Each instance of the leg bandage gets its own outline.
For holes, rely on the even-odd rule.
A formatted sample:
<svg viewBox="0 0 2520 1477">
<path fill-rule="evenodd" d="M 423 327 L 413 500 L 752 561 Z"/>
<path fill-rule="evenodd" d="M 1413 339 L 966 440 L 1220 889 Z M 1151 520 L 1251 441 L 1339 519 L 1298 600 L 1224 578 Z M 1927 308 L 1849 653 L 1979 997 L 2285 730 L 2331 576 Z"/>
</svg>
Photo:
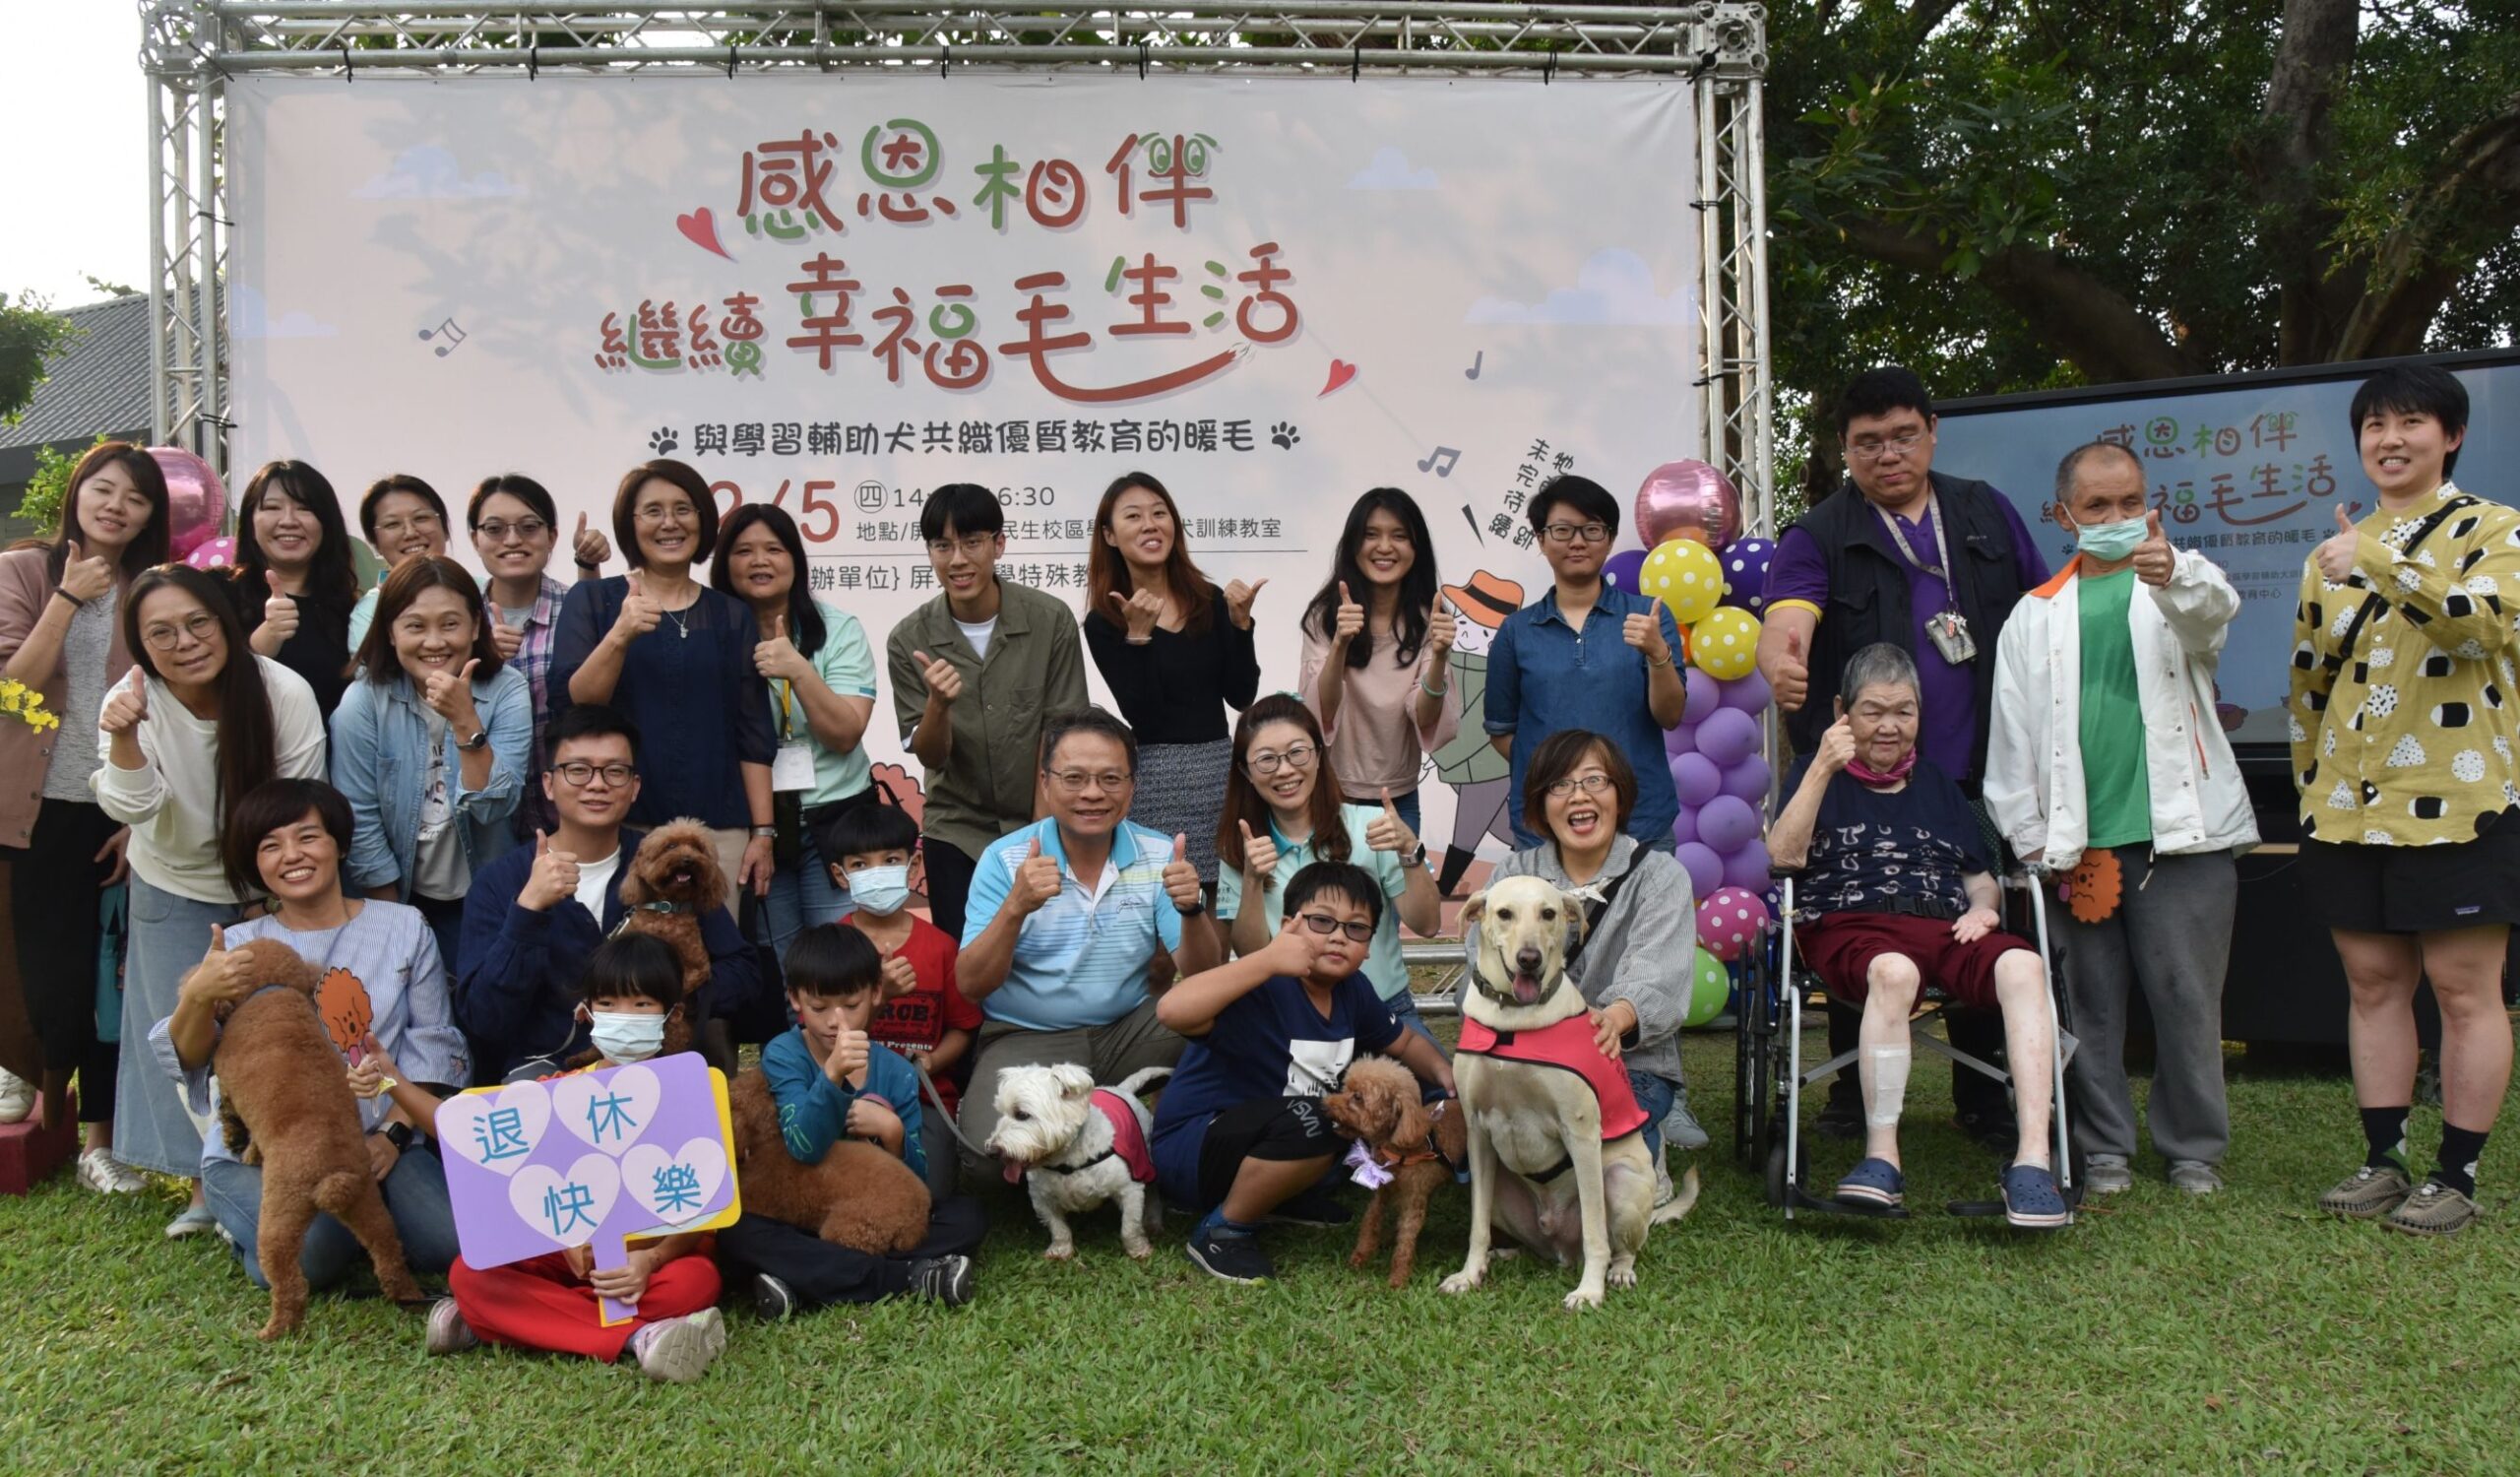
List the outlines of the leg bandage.
<svg viewBox="0 0 2520 1477">
<path fill-rule="evenodd" d="M 1858 1060 L 1858 1075 L 1869 1125 L 1876 1128 L 1893 1127 L 1900 1122 L 1912 1059 L 1912 1049 L 1907 1043 L 1894 1046 L 1862 1048 Z"/>
</svg>

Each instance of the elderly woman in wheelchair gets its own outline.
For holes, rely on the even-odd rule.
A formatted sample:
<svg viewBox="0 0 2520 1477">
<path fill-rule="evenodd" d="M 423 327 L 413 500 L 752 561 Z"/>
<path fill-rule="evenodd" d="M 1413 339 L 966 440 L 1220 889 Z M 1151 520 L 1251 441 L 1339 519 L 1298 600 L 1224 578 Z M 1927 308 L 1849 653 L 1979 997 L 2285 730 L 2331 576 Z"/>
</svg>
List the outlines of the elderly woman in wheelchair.
<svg viewBox="0 0 2520 1477">
<path fill-rule="evenodd" d="M 1901 648 L 1877 643 L 1850 660 L 1834 725 L 1786 781 L 1787 800 L 1768 844 L 1778 871 L 1796 875 L 1796 939 L 1802 957 L 1830 995 L 1863 1009 L 1856 1061 L 1866 1119 L 1865 1156 L 1835 1188 L 1840 1208 L 1897 1214 L 1905 1191 L 1897 1133 L 1911 1062 L 1911 1017 L 1928 981 L 1956 1006 L 2000 1009 L 2003 1018 L 2020 1133 L 2014 1159 L 2002 1176 L 2004 1214 L 2014 1228 L 2044 1230 L 2069 1225 L 2072 1213 L 2053 1173 L 2050 1131 L 2056 1024 L 2044 959 L 2034 944 L 2001 930 L 1996 864 L 1973 809 L 1952 778 L 1918 755 L 1919 682 L 1913 659 Z"/>
</svg>

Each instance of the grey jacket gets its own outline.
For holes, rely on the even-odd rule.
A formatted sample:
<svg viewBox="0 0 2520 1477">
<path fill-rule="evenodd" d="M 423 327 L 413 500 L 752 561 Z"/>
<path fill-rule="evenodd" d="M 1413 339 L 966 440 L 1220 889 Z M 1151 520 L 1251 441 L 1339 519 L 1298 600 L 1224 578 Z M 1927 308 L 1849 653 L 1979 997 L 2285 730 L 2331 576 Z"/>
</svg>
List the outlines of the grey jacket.
<svg viewBox="0 0 2520 1477">
<path fill-rule="evenodd" d="M 1614 878 L 1633 872 L 1589 934 L 1569 975 L 1588 1003 L 1598 1008 L 1623 998 L 1637 1011 L 1637 1041 L 1623 1053 L 1628 1070 L 1682 1081 L 1678 1032 L 1685 1013 L 1696 947 L 1692 886 L 1686 870 L 1669 854 L 1641 849 L 1631 836 L 1615 838 L 1608 861 L 1590 886 L 1606 888 Z M 1546 843 L 1512 854 L 1497 867 L 1494 878 L 1531 874 L 1575 893 L 1558 862 L 1555 845 Z"/>
</svg>

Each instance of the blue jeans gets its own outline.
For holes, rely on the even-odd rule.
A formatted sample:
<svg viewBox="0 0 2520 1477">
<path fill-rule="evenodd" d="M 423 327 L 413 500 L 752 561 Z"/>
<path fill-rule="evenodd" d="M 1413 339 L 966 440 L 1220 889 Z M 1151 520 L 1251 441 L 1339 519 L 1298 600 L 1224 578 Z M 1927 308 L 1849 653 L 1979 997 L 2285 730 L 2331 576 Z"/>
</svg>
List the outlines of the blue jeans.
<svg viewBox="0 0 2520 1477">
<path fill-rule="evenodd" d="M 430 1147 L 416 1146 L 402 1154 L 380 1187 L 411 1271 L 442 1276 L 460 1250 L 442 1164 Z M 202 1168 L 207 1205 L 232 1242 L 232 1249 L 256 1287 L 269 1289 L 259 1261 L 258 1243 L 262 1170 L 222 1159 L 206 1162 Z M 300 1265 L 312 1289 L 337 1286 L 369 1257 L 347 1227 L 330 1214 L 318 1214 L 310 1225 L 300 1251 Z"/>
<path fill-rule="evenodd" d="M 1667 1125 L 1671 1133 L 1674 1145 L 1686 1151 L 1705 1147 L 1709 1138 L 1686 1109 L 1684 1085 L 1674 1080 L 1632 1070 L 1627 1077 L 1639 1105 L 1648 1117 L 1643 1130 L 1649 1159 L 1661 1157 Z"/>
<path fill-rule="evenodd" d="M 837 922 L 851 910 L 849 891 L 832 883 L 828 867 L 816 849 L 809 827 L 800 832 L 801 855 L 794 865 L 780 867 L 774 873 L 768 894 L 762 899 L 762 917 L 768 942 L 783 963 L 790 943 L 805 928 Z"/>
<path fill-rule="evenodd" d="M 1414 789 L 1407 794 L 1394 798 L 1393 807 L 1413 835 L 1421 835 L 1421 806 L 1419 793 Z"/>
</svg>

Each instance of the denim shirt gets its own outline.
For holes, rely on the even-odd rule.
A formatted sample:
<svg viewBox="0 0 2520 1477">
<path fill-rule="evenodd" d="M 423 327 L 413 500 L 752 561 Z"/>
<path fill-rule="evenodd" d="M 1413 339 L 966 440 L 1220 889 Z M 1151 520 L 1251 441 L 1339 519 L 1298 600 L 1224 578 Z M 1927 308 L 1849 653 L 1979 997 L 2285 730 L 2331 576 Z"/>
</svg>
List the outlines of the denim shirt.
<svg viewBox="0 0 2520 1477">
<path fill-rule="evenodd" d="M 385 686 L 359 677 L 346 690 L 331 722 L 331 777 L 351 805 L 356 827 L 347 863 L 350 884 L 361 890 L 393 882 L 402 901 L 410 899 L 423 794 L 428 774 L 428 713 L 408 674 L 399 674 Z M 458 837 L 471 867 L 475 870 L 517 844 L 508 822 L 522 792 L 534 729 L 530 688 L 523 674 L 505 664 L 494 676 L 473 681 L 473 699 L 493 754 L 490 777 L 478 791 L 463 788 L 458 735 L 449 727 L 443 739 L 449 801 Z"/>
<path fill-rule="evenodd" d="M 1559 614 L 1554 591 L 1506 617 L 1491 647 L 1483 702 L 1484 728 L 1489 735 L 1512 734 L 1511 778 L 1506 811 L 1520 848 L 1536 847 L 1548 839 L 1532 832 L 1524 822 L 1524 781 L 1531 754 L 1548 737 L 1566 730 L 1589 730 L 1617 744 L 1637 776 L 1638 798 L 1624 830 L 1642 844 L 1669 849 L 1678 806 L 1661 728 L 1649 708 L 1649 669 L 1643 653 L 1624 643 L 1624 620 L 1630 613 L 1654 613 L 1675 661 L 1682 647 L 1678 628 L 1667 606 L 1650 598 L 1604 585 L 1580 632 Z"/>
</svg>

